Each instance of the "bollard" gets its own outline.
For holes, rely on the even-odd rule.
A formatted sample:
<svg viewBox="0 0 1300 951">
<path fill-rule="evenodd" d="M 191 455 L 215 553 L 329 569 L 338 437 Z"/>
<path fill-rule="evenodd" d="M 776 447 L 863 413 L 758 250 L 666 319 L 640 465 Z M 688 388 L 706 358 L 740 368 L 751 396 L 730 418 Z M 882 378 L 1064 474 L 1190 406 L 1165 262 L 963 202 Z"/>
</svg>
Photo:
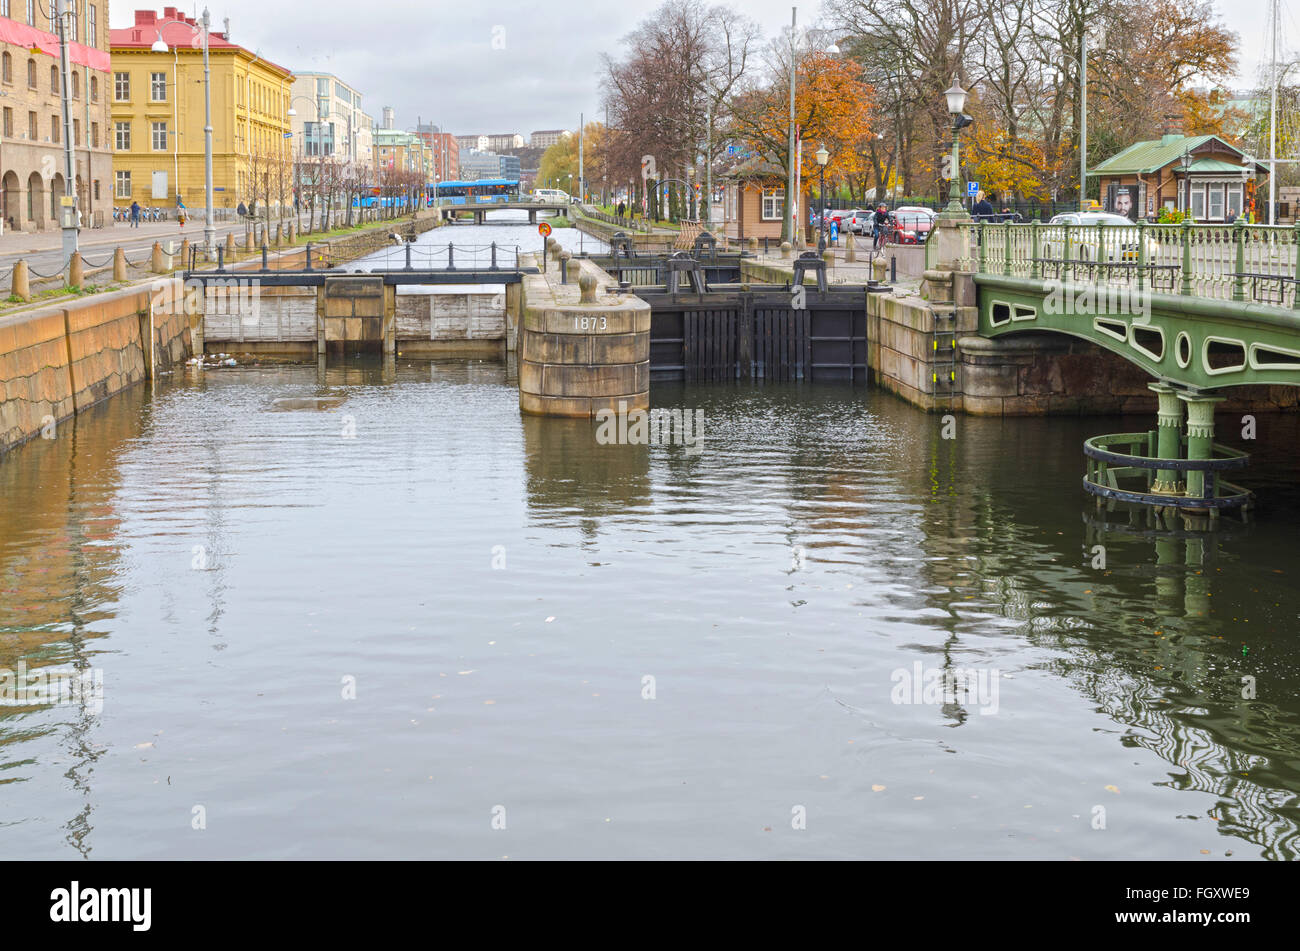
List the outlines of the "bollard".
<svg viewBox="0 0 1300 951">
<path fill-rule="evenodd" d="M 897 282 L 897 261 L 896 256 L 891 255 L 889 268 L 890 282 L 892 284 Z"/>
<path fill-rule="evenodd" d="M 792 243 L 785 241 L 781 243 L 780 248 L 781 258 L 788 261 L 792 256 Z"/>
<path fill-rule="evenodd" d="M 225 244 L 225 249 L 226 257 L 233 261 L 235 257 L 236 247 L 233 232 L 227 233 Z"/>
<path fill-rule="evenodd" d="M 181 248 L 181 269 L 184 270 L 188 268 L 190 264 L 190 244 L 188 238 L 187 238 L 182 241 Z"/>
<path fill-rule="evenodd" d="M 125 253 L 122 247 L 119 246 L 115 249 L 113 261 L 113 281 L 116 283 L 124 283 L 127 279 L 127 262 Z"/>
<path fill-rule="evenodd" d="M 309 271 L 312 270 L 312 246 L 310 241 L 308 241 L 305 246 L 305 270 Z"/>
<path fill-rule="evenodd" d="M 751 252 L 757 252 L 759 246 L 757 237 L 750 236 L 747 240 L 747 249 Z"/>
<path fill-rule="evenodd" d="M 67 284 L 70 287 L 80 288 L 84 281 L 84 263 L 79 253 L 73 252 L 69 260 Z"/>
<path fill-rule="evenodd" d="M 852 263 L 856 262 L 856 250 L 855 243 L 851 235 L 847 238 L 845 260 L 848 263 Z"/>
<path fill-rule="evenodd" d="M 834 267 L 835 262 L 834 251 L 828 247 L 822 254 L 822 258 L 828 268 Z"/>
<path fill-rule="evenodd" d="M 887 265 L 883 257 L 877 257 L 872 262 L 873 280 L 877 283 L 883 283 L 885 278 L 886 270 Z"/>
<path fill-rule="evenodd" d="M 245 251 L 252 252 L 255 246 L 254 239 L 253 229 L 251 225 L 246 225 L 245 232 L 245 241 L 244 243 Z"/>
<path fill-rule="evenodd" d="M 273 245 L 278 249 L 281 245 L 282 234 L 281 233 L 282 229 L 277 225 L 274 229 Z"/>
<path fill-rule="evenodd" d="M 569 275 L 569 265 L 571 258 L 569 251 L 561 251 L 559 256 L 561 279 L 561 284 L 567 284 Z"/>
<path fill-rule="evenodd" d="M 225 248 L 221 245 L 217 245 L 217 266 L 216 270 L 220 272 L 224 270 L 224 258 Z"/>
<path fill-rule="evenodd" d="M 152 249 L 151 270 L 155 273 L 164 273 L 168 270 L 164 265 L 164 261 L 162 248 L 160 242 L 155 242 Z"/>
<path fill-rule="evenodd" d="M 20 259 L 14 264 L 12 274 L 11 295 L 17 297 L 26 302 L 31 300 L 29 267 L 25 259 Z"/>
<path fill-rule="evenodd" d="M 268 250 L 265 244 L 261 246 L 261 270 L 268 270 L 269 265 L 268 256 Z"/>
<path fill-rule="evenodd" d="M 595 277 L 588 273 L 583 273 L 578 276 L 577 280 L 580 290 L 580 303 L 596 303 L 596 292 L 597 282 Z"/>
</svg>

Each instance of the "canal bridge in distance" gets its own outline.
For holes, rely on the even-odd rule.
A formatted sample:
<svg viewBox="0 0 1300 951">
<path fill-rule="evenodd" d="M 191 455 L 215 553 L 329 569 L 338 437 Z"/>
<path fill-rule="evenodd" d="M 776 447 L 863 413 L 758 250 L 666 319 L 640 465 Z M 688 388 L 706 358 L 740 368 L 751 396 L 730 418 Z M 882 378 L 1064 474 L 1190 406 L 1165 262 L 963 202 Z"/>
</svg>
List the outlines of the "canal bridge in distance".
<svg viewBox="0 0 1300 951">
<path fill-rule="evenodd" d="M 485 222 L 487 213 L 498 211 L 527 211 L 529 224 L 536 224 L 538 212 L 550 212 L 558 216 L 567 216 L 571 206 L 562 202 L 542 201 L 484 202 L 476 203 L 467 201 L 462 204 L 444 204 L 434 207 L 441 219 L 452 221 L 466 214 L 472 214 L 474 224 L 480 225 Z"/>
</svg>

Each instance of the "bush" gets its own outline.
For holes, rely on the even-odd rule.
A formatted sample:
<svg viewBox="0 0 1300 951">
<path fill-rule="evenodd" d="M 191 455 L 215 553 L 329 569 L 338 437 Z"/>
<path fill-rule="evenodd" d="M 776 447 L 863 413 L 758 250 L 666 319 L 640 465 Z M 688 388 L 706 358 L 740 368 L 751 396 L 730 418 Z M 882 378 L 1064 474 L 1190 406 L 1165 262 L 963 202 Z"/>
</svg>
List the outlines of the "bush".
<svg viewBox="0 0 1300 951">
<path fill-rule="evenodd" d="M 1183 222 L 1186 216 L 1183 212 L 1175 209 L 1165 207 L 1160 210 L 1158 221 L 1159 224 L 1179 224 Z"/>
</svg>

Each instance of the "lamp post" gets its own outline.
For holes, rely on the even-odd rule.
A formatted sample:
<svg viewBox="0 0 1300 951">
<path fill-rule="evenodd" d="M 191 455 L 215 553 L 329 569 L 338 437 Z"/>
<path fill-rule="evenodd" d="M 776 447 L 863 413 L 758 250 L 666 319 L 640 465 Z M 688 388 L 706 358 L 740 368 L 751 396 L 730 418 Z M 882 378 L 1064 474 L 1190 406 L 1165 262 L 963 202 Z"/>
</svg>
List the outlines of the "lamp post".
<svg viewBox="0 0 1300 951">
<path fill-rule="evenodd" d="M 202 30 L 204 74 L 205 118 L 204 134 L 205 140 L 205 212 L 204 247 L 209 250 L 215 246 L 215 232 L 213 210 L 213 132 L 211 112 L 211 93 L 209 47 L 210 14 L 205 6 L 200 23 Z M 163 21 L 157 24 L 157 38 L 151 47 L 151 51 L 165 53 L 170 50 L 161 35 L 161 28 L 169 23 L 179 23 L 192 28 L 196 25 L 183 20 L 172 19 Z M 179 198 L 179 180 L 177 186 L 177 193 Z"/>
<path fill-rule="evenodd" d="M 815 153 L 816 161 L 819 167 L 820 189 L 821 204 L 823 211 L 819 218 L 819 232 L 818 249 L 819 253 L 824 252 L 827 246 L 825 228 L 825 211 L 826 207 L 825 188 L 825 171 L 829 158 L 829 154 L 823 143 Z"/>
<path fill-rule="evenodd" d="M 694 185 L 695 166 L 689 164 L 686 169 L 687 180 L 687 184 L 688 218 L 695 204 Z"/>
<path fill-rule="evenodd" d="M 953 85 L 944 92 L 948 110 L 953 118 L 952 164 L 949 194 L 949 202 L 945 209 L 945 214 L 952 216 L 964 216 L 965 212 L 961 201 L 959 151 L 959 134 L 961 129 L 970 124 L 973 120 L 963 112 L 967 94 L 959 85 L 955 76 Z"/>
<path fill-rule="evenodd" d="M 1183 172 L 1183 211 L 1186 216 L 1190 217 L 1191 207 L 1191 190 L 1190 169 L 1193 161 L 1189 150 L 1185 150 L 1180 160 L 1180 164 Z"/>
<path fill-rule="evenodd" d="M 61 205 L 62 250 L 69 258 L 78 251 L 79 245 L 74 168 L 71 105 L 69 82 L 70 73 L 68 65 L 68 19 L 75 11 L 63 0 L 56 0 L 55 14 L 59 24 L 60 58 L 61 76 L 60 93 L 64 131 L 64 145 L 65 187 Z"/>
</svg>

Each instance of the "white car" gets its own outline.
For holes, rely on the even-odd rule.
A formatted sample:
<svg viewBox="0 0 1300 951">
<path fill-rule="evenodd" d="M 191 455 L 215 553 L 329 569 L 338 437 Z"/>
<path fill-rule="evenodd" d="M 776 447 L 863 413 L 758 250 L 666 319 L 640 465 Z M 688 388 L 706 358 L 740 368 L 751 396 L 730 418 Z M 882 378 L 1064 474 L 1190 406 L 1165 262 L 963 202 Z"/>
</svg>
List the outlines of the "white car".
<svg viewBox="0 0 1300 951">
<path fill-rule="evenodd" d="M 1069 225 L 1069 256 L 1072 260 L 1108 263 L 1137 263 L 1139 259 L 1138 228 L 1134 222 L 1121 215 L 1102 212 L 1076 212 L 1056 215 L 1046 224 L 1041 240 L 1041 256 L 1046 259 L 1063 259 L 1066 255 L 1065 225 Z M 1154 263 L 1159 249 L 1156 241 L 1148 234 L 1144 240 L 1147 263 Z"/>
<path fill-rule="evenodd" d="M 533 197 L 535 201 L 552 202 L 569 205 L 573 200 L 567 192 L 557 189 L 535 189 L 533 193 Z"/>
</svg>

